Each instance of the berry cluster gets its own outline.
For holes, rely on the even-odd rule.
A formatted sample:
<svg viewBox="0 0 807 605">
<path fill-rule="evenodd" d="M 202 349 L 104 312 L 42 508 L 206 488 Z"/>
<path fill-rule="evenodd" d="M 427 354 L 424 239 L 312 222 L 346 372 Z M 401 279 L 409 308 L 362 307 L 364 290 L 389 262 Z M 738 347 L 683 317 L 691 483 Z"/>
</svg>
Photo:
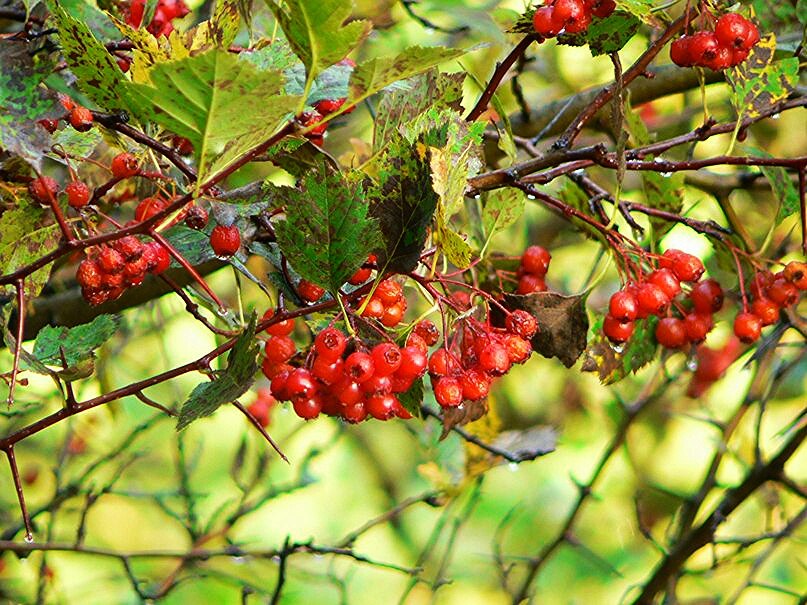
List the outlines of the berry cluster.
<svg viewBox="0 0 807 605">
<path fill-rule="evenodd" d="M 545 280 L 551 258 L 549 251 L 542 247 L 537 245 L 532 245 L 527 248 L 522 255 L 519 267 L 516 275 L 518 279 L 517 293 L 524 295 L 533 293 L 547 291 L 547 286 Z"/>
<path fill-rule="evenodd" d="M 341 110 L 347 99 L 345 98 L 337 99 L 324 99 L 315 103 L 312 110 L 306 111 L 297 116 L 296 120 L 300 127 L 304 129 L 314 126 L 303 135 L 312 143 L 321 147 L 324 142 L 324 136 L 330 123 L 321 123 L 324 117 L 337 112 Z M 337 64 L 352 68 L 357 65 L 351 58 L 345 58 Z M 351 105 L 341 113 L 346 114 L 350 113 L 355 110 L 355 105 Z"/>
<path fill-rule="evenodd" d="M 585 31 L 591 23 L 593 16 L 604 18 L 610 15 L 616 7 L 614 0 L 547 0 L 546 5 L 537 9 L 533 17 L 533 25 L 536 32 L 545 38 L 557 36 L 562 33 L 579 33 Z"/>
<path fill-rule="evenodd" d="M 760 337 L 762 328 L 777 322 L 782 309 L 796 305 L 801 297 L 801 293 L 807 290 L 807 263 L 796 261 L 792 261 L 785 266 L 784 270 L 778 273 L 763 272 L 757 273 L 751 282 L 750 287 L 752 298 L 751 305 L 735 317 L 734 326 L 734 333 L 741 341 L 748 344 L 754 342 Z"/>
<path fill-rule="evenodd" d="M 158 0 L 151 22 L 145 28 L 156 37 L 164 36 L 168 37 L 174 28 L 172 23 L 173 19 L 185 17 L 190 11 L 183 0 Z M 141 27 L 146 4 L 146 0 L 132 0 L 126 20 L 127 24 L 135 28 Z"/>
<path fill-rule="evenodd" d="M 361 299 L 359 305 L 365 305 L 361 316 L 378 319 L 386 327 L 391 328 L 397 326 L 401 321 L 407 308 L 407 301 L 403 294 L 403 288 L 401 284 L 391 279 L 387 279 L 380 282 L 368 300 Z"/>
<path fill-rule="evenodd" d="M 427 349 L 415 344 L 400 347 L 389 340 L 368 348 L 359 340 L 352 346 L 349 338 L 338 328 L 329 327 L 317 334 L 305 364 L 296 368 L 290 363 L 297 353 L 297 348 L 290 336 L 295 322 L 287 320 L 272 325 L 267 330 L 270 336 L 265 345 L 265 356 L 262 366 L 263 373 L 271 382 L 271 394 L 280 401 L 290 401 L 296 414 L 303 419 L 312 419 L 323 413 L 354 423 L 361 422 L 369 416 L 381 420 L 387 420 L 393 417 L 412 418 L 397 398 L 397 394 L 405 392 L 425 373 L 427 362 Z M 263 318 L 272 317 L 271 309 Z"/>
<path fill-rule="evenodd" d="M 70 124 L 76 130 L 80 132 L 85 132 L 91 129 L 94 124 L 94 119 L 91 110 L 74 102 L 74 101 L 65 95 L 60 93 L 58 99 L 66 113 L 57 119 L 42 119 L 38 121 L 39 125 L 52 134 L 57 130 L 60 119 Z"/>
<path fill-rule="evenodd" d="M 106 245 L 99 246 L 88 250 L 88 257 L 79 264 L 76 275 L 77 280 L 82 289 L 83 298 L 92 305 L 98 305 L 121 296 L 127 288 L 139 285 L 143 282 L 146 273 L 159 274 L 166 270 L 170 264 L 170 256 L 168 250 L 158 242 L 143 243 L 136 236 L 125 236 Z"/>
<path fill-rule="evenodd" d="M 703 263 L 696 257 L 676 249 L 669 249 L 659 260 L 659 267 L 644 277 L 640 283 L 630 282 L 610 297 L 609 311 L 604 320 L 603 329 L 605 336 L 615 343 L 623 343 L 629 340 L 635 329 L 635 320 L 653 316 L 663 317 L 657 325 L 655 334 L 658 342 L 666 348 L 679 348 L 688 343 L 701 343 L 713 327 L 712 315 L 722 308 L 724 296 L 721 286 L 713 279 L 699 281 L 704 271 Z M 688 293 L 682 292 L 682 281 L 691 285 Z M 671 306 L 680 312 L 678 317 L 670 313 Z M 680 300 L 675 298 L 682 293 Z"/>
<path fill-rule="evenodd" d="M 538 326 L 536 319 L 526 311 L 516 310 L 507 316 L 504 328 L 497 328 L 471 318 L 462 322 L 460 337 L 454 339 L 454 346 L 446 346 L 435 350 L 429 359 L 428 368 L 436 400 L 444 408 L 459 406 L 463 401 L 477 401 L 487 396 L 493 379 L 507 373 L 513 364 L 525 363 L 533 350 L 529 340 L 536 333 Z"/>
<path fill-rule="evenodd" d="M 727 13 L 720 17 L 715 24 L 714 31 L 703 30 L 690 35 L 682 36 L 671 44 L 670 52 L 671 60 L 677 65 L 684 67 L 700 66 L 719 71 L 735 66 L 746 59 L 752 47 L 761 39 L 757 26 L 738 13 Z"/>
</svg>

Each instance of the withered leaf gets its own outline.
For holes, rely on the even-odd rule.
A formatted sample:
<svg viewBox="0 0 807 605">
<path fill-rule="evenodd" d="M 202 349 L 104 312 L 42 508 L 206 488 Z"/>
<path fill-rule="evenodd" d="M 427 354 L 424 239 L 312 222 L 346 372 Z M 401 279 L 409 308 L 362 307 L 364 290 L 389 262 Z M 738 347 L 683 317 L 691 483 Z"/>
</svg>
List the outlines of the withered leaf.
<svg viewBox="0 0 807 605">
<path fill-rule="evenodd" d="M 442 417 L 443 429 L 439 440 L 444 439 L 449 433 L 453 427 L 465 425 L 481 418 L 488 412 L 488 403 L 486 399 L 475 401 L 465 401 L 459 406 L 444 409 Z"/>
</svg>

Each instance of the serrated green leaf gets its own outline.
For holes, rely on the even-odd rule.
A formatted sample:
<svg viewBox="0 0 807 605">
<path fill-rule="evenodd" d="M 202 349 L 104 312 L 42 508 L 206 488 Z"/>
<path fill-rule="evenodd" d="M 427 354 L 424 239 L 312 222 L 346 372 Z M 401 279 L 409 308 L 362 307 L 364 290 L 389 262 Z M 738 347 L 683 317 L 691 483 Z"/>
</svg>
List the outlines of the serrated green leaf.
<svg viewBox="0 0 807 605">
<path fill-rule="evenodd" d="M 639 370 L 656 357 L 657 345 L 654 334 L 658 318 L 653 315 L 645 319 L 636 321 L 634 333 L 626 344 L 616 349 L 602 333 L 603 318 L 599 319 L 593 326 L 593 335 L 585 352 L 586 357 L 582 367 L 582 371 L 596 371 L 602 384 L 612 384 Z"/>
<path fill-rule="evenodd" d="M 6 275 L 36 260 L 56 248 L 61 239 L 61 232 L 57 224 L 45 225 L 50 211 L 23 201 L 17 207 L 0 214 L 0 275 Z M 24 289 L 26 297 L 30 300 L 38 296 L 49 278 L 53 264 L 48 264 L 25 278 Z M 12 293 L 14 289 L 13 285 L 0 286 L 0 292 Z"/>
<path fill-rule="evenodd" d="M 753 18 L 762 32 L 773 31 L 778 35 L 798 31 L 798 24 L 807 25 L 807 0 L 801 0 L 784 2 L 780 0 L 752 0 L 750 4 L 754 7 Z"/>
<path fill-rule="evenodd" d="M 465 73 L 441 74 L 433 68 L 424 73 L 408 79 L 399 87 L 386 91 L 377 107 L 377 115 L 374 125 L 373 148 L 379 151 L 390 139 L 392 134 L 409 125 L 413 119 L 434 107 L 441 109 L 451 109 L 457 112 L 461 109 L 462 89 Z"/>
<path fill-rule="evenodd" d="M 425 48 L 416 46 L 408 48 L 394 56 L 382 57 L 375 58 L 360 65 L 354 70 L 349 82 L 349 93 L 348 104 L 357 104 L 395 82 L 406 79 L 423 72 L 442 63 L 459 57 L 465 54 L 466 50 L 431 47 Z"/>
<path fill-rule="evenodd" d="M 85 132 L 80 132 L 70 128 L 62 128 L 52 135 L 52 145 L 57 146 L 67 154 L 68 156 L 82 158 L 91 156 L 97 147 L 103 140 L 103 136 L 99 129 L 95 128 Z M 61 156 L 57 156 L 52 159 L 64 162 Z"/>
<path fill-rule="evenodd" d="M 48 152 L 52 144 L 50 135 L 35 122 L 49 114 L 54 116 L 55 102 L 40 84 L 54 66 L 48 60 L 39 56 L 32 57 L 27 45 L 6 39 L 0 39 L 0 148 L 21 158 L 40 169 L 44 153 Z"/>
<path fill-rule="evenodd" d="M 132 93 L 140 98 L 142 107 L 141 115 L 190 140 L 195 150 L 199 175 L 198 184 L 226 168 L 245 153 L 268 139 L 293 112 L 297 102 L 295 97 L 280 94 L 284 79 L 280 72 L 260 71 L 252 65 L 223 50 L 216 49 L 199 55 L 156 65 L 151 70 L 151 79 L 158 87 L 142 84 L 128 84 Z"/>
<path fill-rule="evenodd" d="M 436 207 L 438 198 L 431 185 L 431 177 L 426 146 L 419 142 L 412 145 L 397 134 L 369 168 L 373 182 L 368 191 L 371 216 L 377 219 L 381 232 L 382 243 L 378 252 L 380 266 L 385 270 L 406 273 L 417 266 Z"/>
<path fill-rule="evenodd" d="M 483 165 L 481 143 L 481 136 L 484 124 L 479 123 L 482 129 L 472 124 L 471 129 L 459 115 L 452 111 L 452 119 L 441 123 L 448 126 L 445 145 L 440 147 L 430 147 L 430 164 L 432 175 L 432 187 L 438 195 L 441 205 L 440 209 L 445 223 L 464 206 L 464 197 L 468 179 L 476 175 Z"/>
<path fill-rule="evenodd" d="M 398 400 L 405 409 L 416 418 L 422 418 L 421 407 L 424 396 L 424 383 L 423 378 L 418 378 L 406 392 L 397 394 Z"/>
<path fill-rule="evenodd" d="M 786 218 L 800 211 L 800 200 L 798 190 L 790 174 L 785 168 L 774 166 L 760 166 L 761 171 L 769 182 L 773 191 L 779 202 L 779 206 L 776 218 L 776 224 L 778 224 Z M 770 158 L 774 156 L 761 149 L 753 147 L 747 146 L 746 150 L 755 157 Z"/>
<path fill-rule="evenodd" d="M 42 364 L 54 366 L 62 366 L 62 350 L 68 367 L 78 366 L 81 362 L 91 357 L 94 350 L 100 347 L 118 331 L 121 321 L 120 316 L 104 314 L 97 317 L 90 323 L 75 326 L 71 328 L 46 326 L 39 331 L 36 338 L 32 354 Z"/>
<path fill-rule="evenodd" d="M 271 187 L 268 191 L 271 197 L 283 201 L 286 219 L 275 224 L 278 243 L 291 264 L 302 277 L 335 293 L 366 260 L 369 254 L 380 242 L 380 235 L 377 221 L 368 216 L 368 208 L 359 182 L 350 182 L 343 174 L 321 163 L 317 169 L 308 172 L 301 180 L 298 187 Z"/>
<path fill-rule="evenodd" d="M 444 214 L 441 209 L 441 204 L 438 202 L 438 208 L 435 214 L 435 228 L 433 236 L 434 243 L 446 257 L 450 263 L 460 269 L 464 269 L 470 266 L 473 255 L 473 250 L 466 240 L 460 234 L 453 230 L 449 224 L 443 220 Z"/>
<path fill-rule="evenodd" d="M 485 193 L 483 198 L 482 219 L 484 231 L 488 238 L 515 223 L 523 213 L 526 203 L 525 193 L 515 188 L 503 188 Z"/>
<path fill-rule="evenodd" d="M 678 214 L 682 211 L 684 199 L 684 172 L 678 172 L 671 174 L 662 174 L 651 171 L 642 171 L 641 176 L 645 203 L 650 207 Z M 673 222 L 650 218 L 650 222 L 657 239 L 674 227 Z"/>
<path fill-rule="evenodd" d="M 201 383 L 195 387 L 181 408 L 176 429 L 181 431 L 197 419 L 211 415 L 222 405 L 233 401 L 247 391 L 253 383 L 259 367 L 258 357 L 260 350 L 255 337 L 255 327 L 257 323 L 257 315 L 253 313 L 249 322 L 228 355 L 227 368 L 217 375 L 213 381 Z"/>
<path fill-rule="evenodd" d="M 305 66 L 308 83 L 312 82 L 325 69 L 343 59 L 370 33 L 371 25 L 369 21 L 356 20 L 344 25 L 352 13 L 352 3 L 341 0 L 285 0 L 281 3 L 270 0 L 265 1 L 275 16 L 293 50 Z"/>
<path fill-rule="evenodd" d="M 659 21 L 654 15 L 653 10 L 656 3 L 655 0 L 616 0 L 617 8 L 638 18 L 644 23 L 655 26 L 659 26 Z"/>
<path fill-rule="evenodd" d="M 796 56 L 774 61 L 774 55 L 776 48 L 776 36 L 772 33 L 763 37 L 751 51 L 746 61 L 725 72 L 733 91 L 732 102 L 739 115 L 747 117 L 757 117 L 762 110 L 783 100 L 795 91 L 799 75 L 799 60 Z"/>
<path fill-rule="evenodd" d="M 213 47 L 227 50 L 233 42 L 238 33 L 240 26 L 239 0 L 216 0 L 214 12 L 210 19 L 198 25 L 195 32 L 191 50 L 196 51 Z"/>
<path fill-rule="evenodd" d="M 48 5 L 59 33 L 59 40 L 63 56 L 78 81 L 79 88 L 100 108 L 109 111 L 130 110 L 134 109 L 134 101 L 130 98 L 126 85 L 128 81 L 114 59 L 92 32 L 86 23 L 72 16 L 62 6 L 57 0 L 49 0 Z"/>
<path fill-rule="evenodd" d="M 603 19 L 595 18 L 585 32 L 574 34 L 563 34 L 558 37 L 558 42 L 565 45 L 576 46 L 588 45 L 592 56 L 597 56 L 616 52 L 622 49 L 635 34 L 641 24 L 640 18 L 630 12 L 617 11 Z"/>
</svg>

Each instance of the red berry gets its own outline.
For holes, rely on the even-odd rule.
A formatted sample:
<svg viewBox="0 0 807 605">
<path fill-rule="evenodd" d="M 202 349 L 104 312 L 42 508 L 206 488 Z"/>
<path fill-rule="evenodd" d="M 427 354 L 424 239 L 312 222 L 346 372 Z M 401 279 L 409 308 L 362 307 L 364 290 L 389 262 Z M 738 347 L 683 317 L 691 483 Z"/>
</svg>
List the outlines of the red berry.
<svg viewBox="0 0 807 605">
<path fill-rule="evenodd" d="M 670 298 L 661 288 L 654 284 L 649 282 L 644 282 L 638 289 L 637 300 L 639 308 L 639 316 L 659 315 L 665 311 L 670 302 Z"/>
<path fill-rule="evenodd" d="M 273 336 L 266 341 L 265 350 L 266 358 L 276 365 L 280 365 L 286 362 L 294 356 L 297 351 L 294 341 L 289 336 Z"/>
<path fill-rule="evenodd" d="M 375 373 L 371 378 L 361 383 L 360 387 L 363 392 L 370 395 L 378 393 L 388 393 L 392 392 L 392 382 L 391 375 L 382 376 Z"/>
<path fill-rule="evenodd" d="M 762 323 L 761 319 L 752 313 L 746 312 L 742 312 L 737 315 L 734 322 L 734 334 L 744 343 L 749 344 L 758 340 L 761 334 Z"/>
<path fill-rule="evenodd" d="M 134 217 L 136 221 L 144 221 L 153 216 L 167 207 L 168 203 L 164 198 L 156 197 L 148 197 L 139 202 L 135 209 Z"/>
<path fill-rule="evenodd" d="M 553 11 L 551 6 L 544 6 L 537 9 L 533 17 L 533 25 L 536 32 L 545 37 L 551 37 L 557 35 L 562 28 L 562 23 L 556 23 L 553 19 Z"/>
<path fill-rule="evenodd" d="M 345 351 L 347 344 L 347 338 L 341 330 L 333 327 L 328 327 L 320 332 L 315 338 L 314 343 L 314 348 L 318 356 L 326 359 L 332 361 L 340 357 Z"/>
<path fill-rule="evenodd" d="M 714 71 L 721 71 L 733 66 L 734 54 L 732 48 L 727 46 L 719 45 L 715 51 L 713 56 L 703 61 L 703 65 Z"/>
<path fill-rule="evenodd" d="M 358 269 L 348 281 L 349 284 L 354 285 L 359 285 L 363 284 L 371 277 L 372 273 L 372 269 L 363 267 Z"/>
<path fill-rule="evenodd" d="M 792 261 L 787 264 L 782 272 L 782 276 L 787 280 L 793 283 L 799 290 L 803 290 L 807 289 L 807 263 L 798 261 Z"/>
<path fill-rule="evenodd" d="M 53 178 L 46 176 L 41 176 L 30 181 L 28 185 L 28 191 L 34 199 L 42 204 L 50 204 L 52 199 L 54 201 L 59 189 L 59 185 Z"/>
<path fill-rule="evenodd" d="M 454 370 L 458 365 L 453 355 L 446 348 L 440 348 L 433 352 L 429 360 L 428 367 L 430 374 L 437 376 L 446 376 L 453 373 Z"/>
<path fill-rule="evenodd" d="M 291 374 L 295 370 L 290 366 L 280 367 L 277 371 L 267 372 L 266 363 L 263 366 L 264 373 L 271 380 L 270 389 L 274 397 L 282 401 L 287 401 L 291 399 L 291 394 L 288 388 L 288 380 Z"/>
<path fill-rule="evenodd" d="M 212 231 L 210 235 L 210 244 L 215 254 L 221 257 L 228 257 L 232 256 L 239 250 L 241 242 L 240 233 L 236 225 L 217 225 Z"/>
<path fill-rule="evenodd" d="M 386 308 L 380 319 L 382 324 L 386 327 L 391 328 L 397 326 L 402 321 L 406 308 L 406 300 L 403 298 L 396 303 Z"/>
<path fill-rule="evenodd" d="M 315 419 L 320 413 L 322 409 L 321 399 L 315 397 L 301 397 L 293 400 L 293 408 L 298 417 L 307 420 Z"/>
<path fill-rule="evenodd" d="M 696 282 L 702 275 L 705 269 L 700 259 L 694 256 L 678 250 L 674 251 L 668 251 L 663 255 L 668 257 L 668 253 L 673 254 L 672 263 L 670 267 L 675 275 L 680 281 L 687 282 Z"/>
<path fill-rule="evenodd" d="M 759 40 L 759 34 L 755 25 L 740 14 L 734 13 L 727 13 L 720 17 L 715 25 L 715 35 L 722 45 L 739 49 L 748 50 Z"/>
<path fill-rule="evenodd" d="M 76 209 L 86 206 L 90 200 L 91 194 L 89 187 L 84 183 L 80 181 L 71 181 L 65 188 L 65 192 L 70 206 Z"/>
<path fill-rule="evenodd" d="M 460 380 L 462 391 L 462 395 L 463 399 L 473 401 L 482 399 L 488 395 L 490 388 L 491 379 L 488 375 L 475 369 L 469 369 L 461 375 Z"/>
<path fill-rule="evenodd" d="M 393 343 L 380 343 L 373 348 L 371 352 L 375 375 L 387 376 L 398 370 L 402 362 L 402 356 L 401 349 Z"/>
<path fill-rule="evenodd" d="M 317 285 L 304 279 L 301 279 L 297 286 L 297 290 L 300 296 L 305 302 L 312 303 L 320 300 L 325 293 L 324 289 Z"/>
<path fill-rule="evenodd" d="M 771 325 L 777 322 L 779 318 L 780 307 L 776 303 L 765 297 L 754 300 L 751 306 L 751 312 L 755 315 L 760 318 L 763 326 Z"/>
<path fill-rule="evenodd" d="M 114 178 L 119 179 L 127 178 L 135 175 L 139 173 L 140 166 L 139 162 L 135 156 L 129 153 L 122 153 L 115 156 L 111 163 L 111 171 Z"/>
<path fill-rule="evenodd" d="M 197 230 L 202 230 L 207 225 L 208 219 L 208 212 L 203 208 L 194 204 L 187 209 L 184 221 L 189 228 Z"/>
<path fill-rule="evenodd" d="M 383 394 L 379 393 L 371 396 L 365 401 L 365 408 L 367 412 L 375 418 L 381 420 L 387 420 L 395 416 L 397 407 L 400 405 L 397 398 L 391 394 Z"/>
<path fill-rule="evenodd" d="M 100 250 L 98 257 L 98 261 L 100 266 L 105 273 L 114 274 L 121 272 L 123 270 L 125 263 L 125 259 L 121 253 L 110 247 L 105 247 Z"/>
<path fill-rule="evenodd" d="M 612 295 L 609 302 L 609 314 L 620 321 L 626 322 L 635 320 L 638 314 L 638 302 L 634 294 L 626 290 L 619 290 Z"/>
<path fill-rule="evenodd" d="M 316 111 L 323 115 L 331 114 L 339 110 L 345 102 L 345 98 L 339 99 L 325 99 L 313 104 Z"/>
<path fill-rule="evenodd" d="M 274 336 L 288 336 L 294 329 L 294 319 L 287 319 L 276 323 L 275 323 L 266 328 L 267 333 Z M 270 319 L 274 316 L 275 312 L 274 309 L 269 309 L 262 315 L 262 321 Z"/>
<path fill-rule="evenodd" d="M 356 351 L 347 357 L 345 361 L 344 372 L 350 379 L 358 383 L 364 382 L 373 376 L 375 369 L 372 357 L 368 354 L 360 351 Z"/>
<path fill-rule="evenodd" d="M 709 31 L 700 31 L 690 36 L 689 47 L 690 54 L 695 64 L 703 64 L 714 57 L 717 53 L 720 44 L 713 32 Z"/>
<path fill-rule="evenodd" d="M 678 278 L 671 269 L 665 268 L 661 268 L 654 271 L 648 276 L 648 281 L 658 286 L 663 290 L 671 301 L 681 290 L 680 282 Z"/>
<path fill-rule="evenodd" d="M 526 311 L 518 309 L 514 311 L 506 318 L 505 323 L 506 329 L 510 332 L 519 336 L 525 339 L 530 339 L 534 336 L 538 329 L 538 323 L 534 316 Z"/>
<path fill-rule="evenodd" d="M 680 319 L 672 317 L 667 317 L 660 320 L 656 327 L 655 334 L 657 342 L 664 347 L 673 349 L 683 346 L 687 341 L 687 334 L 684 322 Z"/>
<path fill-rule="evenodd" d="M 295 368 L 288 376 L 285 383 L 285 388 L 291 399 L 303 398 L 304 399 L 313 395 L 316 390 L 316 383 L 314 378 L 308 369 L 302 368 Z"/>
<path fill-rule="evenodd" d="M 76 278 L 80 286 L 84 288 L 93 290 L 101 288 L 102 278 L 102 270 L 96 261 L 89 259 L 85 259 L 79 264 L 76 275 Z"/>
<path fill-rule="evenodd" d="M 124 258 L 127 262 L 131 262 L 141 258 L 144 251 L 144 245 L 137 237 L 129 235 L 111 242 L 110 246 L 122 254 Z"/>
<path fill-rule="evenodd" d="M 380 281 L 373 296 L 380 299 L 385 306 L 390 306 L 395 304 L 400 301 L 403 295 L 403 288 L 399 282 L 389 279 Z"/>
<path fill-rule="evenodd" d="M 521 265 L 525 272 L 542 277 L 546 275 L 551 258 L 551 254 L 543 247 L 536 245 L 532 245 L 525 250 L 521 258 Z"/>
<path fill-rule="evenodd" d="M 507 352 L 508 358 L 511 363 L 519 364 L 524 362 L 528 359 L 532 352 L 532 346 L 529 340 L 527 340 L 516 334 L 507 333 L 504 337 L 504 345 Z"/>
<path fill-rule="evenodd" d="M 342 414 L 342 418 L 347 422 L 355 424 L 364 421 L 367 416 L 367 410 L 366 410 L 363 402 L 360 401 L 353 404 L 343 406 Z"/>
<path fill-rule="evenodd" d="M 614 0 L 602 0 L 594 6 L 592 10 L 592 14 L 600 18 L 605 18 L 612 14 L 616 8 L 616 4 Z"/>
<path fill-rule="evenodd" d="M 48 132 L 52 134 L 57 130 L 58 126 L 58 119 L 50 119 L 45 118 L 37 121 L 37 123 L 41 126 Z"/>
<path fill-rule="evenodd" d="M 517 289 L 517 293 L 521 295 L 526 295 L 538 292 L 542 292 L 547 290 L 547 287 L 543 277 L 529 273 L 522 276 L 519 280 Z"/>
<path fill-rule="evenodd" d="M 487 346 L 483 347 L 479 353 L 479 366 L 486 372 L 492 375 L 500 375 L 504 374 L 510 369 L 511 363 L 507 350 L 502 344 L 495 342 L 490 342 Z"/>
<path fill-rule="evenodd" d="M 85 132 L 91 129 L 93 125 L 93 119 L 92 112 L 84 106 L 77 106 L 70 112 L 69 121 L 74 129 L 80 132 Z"/>
<path fill-rule="evenodd" d="M 385 307 L 382 301 L 375 297 L 371 297 L 362 313 L 362 317 L 381 318 L 385 311 Z"/>
<path fill-rule="evenodd" d="M 304 128 L 314 127 L 304 134 L 307 137 L 313 138 L 316 137 L 322 137 L 328 127 L 328 123 L 320 123 L 324 117 L 319 111 L 308 111 L 299 115 L 297 119 L 298 123 Z"/>
<path fill-rule="evenodd" d="M 552 19 L 556 22 L 561 22 L 566 33 L 578 33 L 583 31 L 587 28 L 591 21 L 591 15 L 587 10 L 582 0 L 556 0 L 552 6 L 553 12 Z"/>
<path fill-rule="evenodd" d="M 711 314 L 718 311 L 723 307 L 724 295 L 721 285 L 715 280 L 711 279 L 707 279 L 694 285 L 689 295 L 695 309 L 698 313 L 707 314 Z"/>
<path fill-rule="evenodd" d="M 670 49 L 670 59 L 677 65 L 683 67 L 690 67 L 694 65 L 695 61 L 690 49 L 691 36 L 683 36 L 672 42 Z"/>
<path fill-rule="evenodd" d="M 622 321 L 610 315 L 606 315 L 603 324 L 603 332 L 608 339 L 615 343 L 623 343 L 629 340 L 634 330 L 635 326 L 633 321 Z"/>
<path fill-rule="evenodd" d="M 422 338 L 426 345 L 429 346 L 436 344 L 439 338 L 439 332 L 435 324 L 431 320 L 425 319 L 416 324 L 412 332 Z"/>
<path fill-rule="evenodd" d="M 401 363 L 395 373 L 396 376 L 408 379 L 413 379 L 419 377 L 424 373 L 428 363 L 428 359 L 425 351 L 419 348 L 412 346 L 405 346 L 401 351 Z"/>
<path fill-rule="evenodd" d="M 145 244 L 144 256 L 147 256 L 149 261 L 148 266 L 148 270 L 153 274 L 157 275 L 163 272 L 169 268 L 171 262 L 171 258 L 170 254 L 165 246 L 158 242 L 152 241 Z"/>
<path fill-rule="evenodd" d="M 362 400 L 364 394 L 360 386 L 357 382 L 350 380 L 348 376 L 343 376 L 342 380 L 333 385 L 333 392 L 341 403 L 345 405 L 352 405 Z"/>
<path fill-rule="evenodd" d="M 323 383 L 327 385 L 331 385 L 337 382 L 343 377 L 344 367 L 344 362 L 341 358 L 331 359 L 318 355 L 311 367 L 312 374 Z"/>
<path fill-rule="evenodd" d="M 457 378 L 449 376 L 443 376 L 433 381 L 433 389 L 437 402 L 443 407 L 456 407 L 463 401 L 463 390 L 459 380 Z"/>
<path fill-rule="evenodd" d="M 781 307 L 787 307 L 793 305 L 798 301 L 799 295 L 799 291 L 793 283 L 789 281 L 783 276 L 776 276 L 773 281 L 766 289 L 765 293 L 769 299 Z"/>
<path fill-rule="evenodd" d="M 695 313 L 689 313 L 683 320 L 687 338 L 688 341 L 696 344 L 704 341 L 707 335 L 714 325 L 710 315 Z"/>
</svg>

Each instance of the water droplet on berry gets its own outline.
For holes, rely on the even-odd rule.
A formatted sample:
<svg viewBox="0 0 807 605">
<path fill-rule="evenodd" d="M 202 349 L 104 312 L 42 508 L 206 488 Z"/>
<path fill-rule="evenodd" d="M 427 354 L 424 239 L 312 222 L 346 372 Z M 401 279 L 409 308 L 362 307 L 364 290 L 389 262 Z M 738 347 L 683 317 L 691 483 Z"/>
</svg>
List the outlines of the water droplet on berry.
<svg viewBox="0 0 807 605">
<path fill-rule="evenodd" d="M 617 344 L 612 344 L 611 346 L 613 350 L 617 353 L 623 353 L 626 347 L 625 343 L 619 343 Z"/>
<path fill-rule="evenodd" d="M 693 371 L 697 370 L 698 366 L 698 363 L 697 358 L 693 357 L 686 362 L 686 366 L 688 370 Z"/>
</svg>

